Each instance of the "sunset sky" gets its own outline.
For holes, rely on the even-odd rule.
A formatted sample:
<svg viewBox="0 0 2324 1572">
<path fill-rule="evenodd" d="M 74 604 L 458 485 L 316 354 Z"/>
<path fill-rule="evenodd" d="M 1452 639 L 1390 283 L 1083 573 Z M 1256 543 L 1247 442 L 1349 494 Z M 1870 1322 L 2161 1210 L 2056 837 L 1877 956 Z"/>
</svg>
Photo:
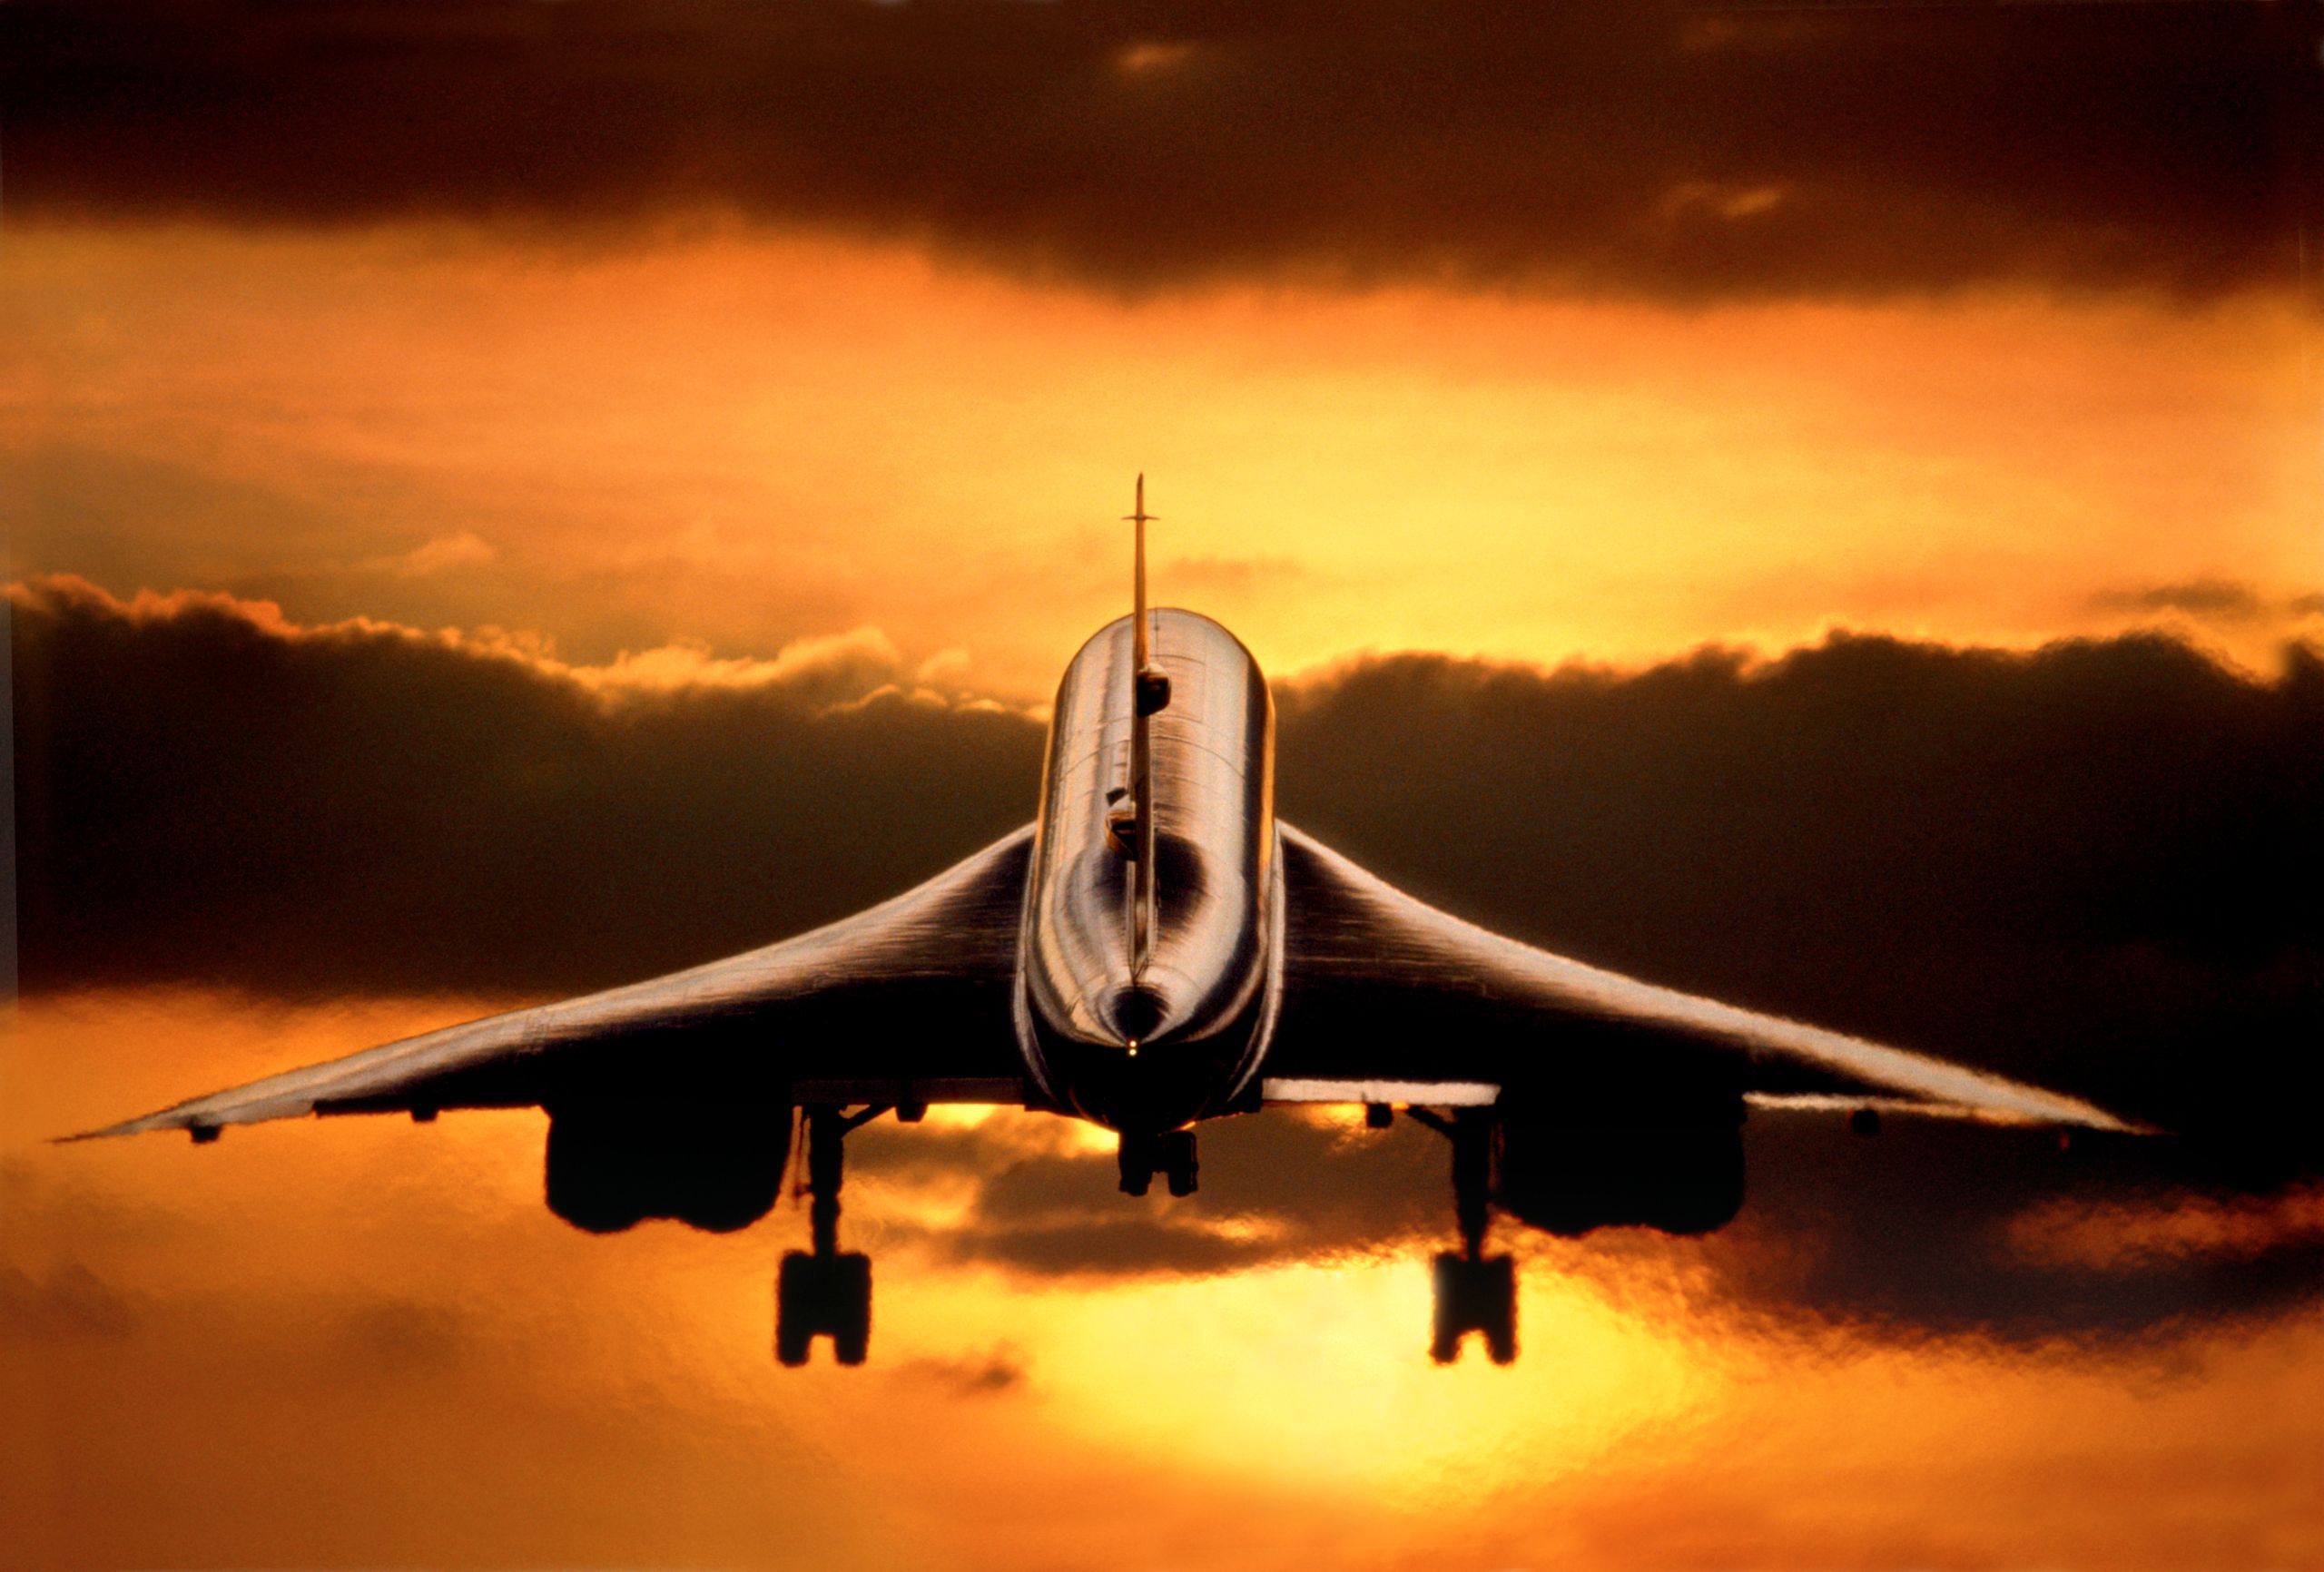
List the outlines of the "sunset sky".
<svg viewBox="0 0 2324 1572">
<path fill-rule="evenodd" d="M 1720 640 L 1778 649 L 1837 625 L 2015 645 L 2163 621 L 2257 665 L 2319 618 L 2318 377 L 2299 163 L 2312 84 L 2290 5 L 1748 12 L 996 5 L 538 5 L 169 7 L 143 25 L 108 25 L 105 7 L 15 7 L 4 398 L 14 573 L 79 573 L 117 593 L 199 586 L 279 603 L 293 619 L 505 628 L 588 665 L 671 646 L 717 659 L 767 658 L 800 640 L 874 634 L 952 687 L 1039 700 L 1078 638 L 1121 604 L 1128 479 L 1152 475 L 1157 592 L 1222 615 L 1282 674 L 1369 649 L 1634 663 Z"/>
<path fill-rule="evenodd" d="M 766 1358 L 767 1271 L 802 1225 L 787 1208 L 744 1235 L 582 1237 L 540 1208 L 537 1115 L 241 1132 L 214 1151 L 44 1138 L 482 1010 L 633 979 L 838 917 L 940 868 L 1029 816 L 1044 705 L 1079 640 L 1127 607 L 1131 477 L 1147 475 L 1156 598 L 1220 617 L 1278 682 L 1285 811 L 1433 901 L 1590 960 L 2039 1079 L 2161 1122 L 2314 1140 L 2280 1084 L 2324 1016 L 2324 447 L 2316 2 L 1859 6 L 1013 0 L 14 3 L 0 12 L 0 577 L 12 585 L 23 1000 L 0 1068 L 0 1535 L 56 1567 L 658 1564 L 2293 1567 L 2324 1559 L 2320 1192 L 2281 1173 L 2187 1193 L 1959 1143 L 1858 1153 L 1753 1129 L 1769 1182 L 1735 1233 L 1701 1243 L 1529 1241 L 1521 1364 L 1428 1367 L 1424 1254 L 1443 1235 L 1441 1155 L 1407 1125 L 1375 1151 L 1328 1122 L 1226 1137 L 1199 1202 L 1130 1215 L 1086 1138 L 1010 1113 L 939 1120 L 929 1158 L 881 1132 L 850 1215 L 882 1241 L 877 1370 L 780 1380 Z"/>
</svg>

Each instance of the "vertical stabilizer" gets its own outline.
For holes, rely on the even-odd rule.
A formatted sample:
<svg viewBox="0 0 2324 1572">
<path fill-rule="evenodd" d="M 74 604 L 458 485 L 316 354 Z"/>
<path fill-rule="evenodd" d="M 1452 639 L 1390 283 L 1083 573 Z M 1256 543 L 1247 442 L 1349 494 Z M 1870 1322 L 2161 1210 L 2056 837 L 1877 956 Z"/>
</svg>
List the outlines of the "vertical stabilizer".
<svg viewBox="0 0 2324 1572">
<path fill-rule="evenodd" d="M 1135 524 L 1134 565 L 1134 625 L 1133 671 L 1139 673 L 1145 673 L 1150 663 L 1147 609 L 1146 550 L 1146 524 L 1155 516 L 1146 514 L 1144 500 L 1144 477 L 1142 472 L 1137 477 L 1135 511 L 1125 519 Z"/>
<path fill-rule="evenodd" d="M 1152 948 L 1155 899 L 1154 834 L 1150 761 L 1150 717 L 1169 702 L 1168 678 L 1152 667 L 1146 587 L 1146 525 L 1157 516 L 1146 513 L 1143 472 L 1137 477 L 1134 513 L 1124 519 L 1134 523 L 1133 653 L 1131 666 L 1131 764 L 1128 786 L 1134 815 L 1130 925 L 1130 961 L 1133 978 L 1141 974 Z"/>
</svg>

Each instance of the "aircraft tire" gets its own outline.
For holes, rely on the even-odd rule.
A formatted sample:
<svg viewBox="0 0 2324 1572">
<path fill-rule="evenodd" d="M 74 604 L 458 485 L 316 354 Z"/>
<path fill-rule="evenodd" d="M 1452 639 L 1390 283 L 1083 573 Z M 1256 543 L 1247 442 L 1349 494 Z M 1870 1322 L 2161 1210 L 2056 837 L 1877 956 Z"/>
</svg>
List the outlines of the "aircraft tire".
<svg viewBox="0 0 2324 1572">
<path fill-rule="evenodd" d="M 832 1261 L 830 1272 L 831 1329 L 836 1362 L 844 1366 L 860 1366 L 866 1361 L 871 1323 L 872 1279 L 869 1257 L 860 1253 L 846 1253 Z"/>
<path fill-rule="evenodd" d="M 1476 1286 L 1481 1290 L 1480 1319 L 1490 1359 L 1495 1365 L 1509 1365 L 1516 1357 L 1515 1318 L 1515 1279 L 1512 1257 L 1502 1255 L 1482 1263 L 1484 1269 Z"/>
<path fill-rule="evenodd" d="M 1449 1253 L 1437 1254 L 1433 1262 L 1433 1314 L 1429 1356 L 1437 1365 L 1448 1365 L 1457 1361 L 1465 1327 L 1462 1317 L 1462 1267 L 1465 1264 L 1460 1256 Z"/>
<path fill-rule="evenodd" d="M 1196 1193 L 1199 1169 L 1195 1135 L 1192 1131 L 1180 1131 L 1163 1137 L 1168 1193 L 1175 1197 L 1184 1198 Z"/>
<path fill-rule="evenodd" d="M 807 1363 L 810 1344 L 816 1331 L 817 1295 L 813 1258 L 799 1251 L 785 1253 L 778 1274 L 775 1352 L 779 1364 L 795 1369 Z"/>
</svg>

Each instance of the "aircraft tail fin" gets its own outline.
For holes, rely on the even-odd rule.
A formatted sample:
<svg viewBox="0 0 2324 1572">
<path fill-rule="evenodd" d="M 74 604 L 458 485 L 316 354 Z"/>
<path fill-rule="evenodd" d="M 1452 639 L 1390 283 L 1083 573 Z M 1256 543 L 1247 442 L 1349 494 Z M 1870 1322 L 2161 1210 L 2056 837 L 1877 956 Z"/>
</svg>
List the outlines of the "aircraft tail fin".
<svg viewBox="0 0 2324 1572">
<path fill-rule="evenodd" d="M 1147 611 L 1146 548 L 1146 525 L 1159 518 L 1146 512 L 1144 499 L 1144 477 L 1141 471 L 1137 477 L 1134 514 L 1123 516 L 1125 522 L 1133 522 L 1136 527 L 1134 549 L 1133 668 L 1137 673 L 1144 673 L 1149 663 L 1148 634 Z"/>
<path fill-rule="evenodd" d="M 1155 907 L 1154 829 L 1150 762 L 1150 717 L 1168 704 L 1169 684 L 1167 676 L 1152 666 L 1146 582 L 1146 525 L 1158 517 L 1145 511 L 1143 472 L 1137 477 L 1134 513 L 1124 519 L 1135 525 L 1134 555 L 1130 796 L 1134 813 L 1135 852 L 1130 900 L 1130 962 L 1133 978 L 1141 975 L 1152 947 Z"/>
</svg>

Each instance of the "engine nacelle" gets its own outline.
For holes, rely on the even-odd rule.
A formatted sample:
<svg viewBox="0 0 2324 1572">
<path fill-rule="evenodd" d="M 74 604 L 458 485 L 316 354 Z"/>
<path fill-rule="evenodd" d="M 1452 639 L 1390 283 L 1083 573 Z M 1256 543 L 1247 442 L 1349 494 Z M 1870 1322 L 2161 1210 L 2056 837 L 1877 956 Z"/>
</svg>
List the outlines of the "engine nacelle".
<svg viewBox="0 0 2324 1572">
<path fill-rule="evenodd" d="M 1533 1227 L 1571 1237 L 1603 1226 L 1637 1225 L 1683 1235 L 1709 1233 L 1733 1220 L 1745 1197 L 1740 1099 L 1729 1106 L 1615 1110 L 1602 1122 L 1581 1122 L 1571 1115 L 1530 1116 L 1520 1108 L 1505 1114 L 1495 1146 L 1494 1198 L 1502 1210 Z"/>
<path fill-rule="evenodd" d="M 546 1201 L 554 1213 L 586 1232 L 617 1233 L 648 1218 L 668 1218 L 710 1232 L 738 1231 L 768 1213 L 777 1198 L 791 1137 L 789 1107 L 743 1099 L 734 1101 L 587 1102 L 551 1107 L 546 1159 Z"/>
</svg>

